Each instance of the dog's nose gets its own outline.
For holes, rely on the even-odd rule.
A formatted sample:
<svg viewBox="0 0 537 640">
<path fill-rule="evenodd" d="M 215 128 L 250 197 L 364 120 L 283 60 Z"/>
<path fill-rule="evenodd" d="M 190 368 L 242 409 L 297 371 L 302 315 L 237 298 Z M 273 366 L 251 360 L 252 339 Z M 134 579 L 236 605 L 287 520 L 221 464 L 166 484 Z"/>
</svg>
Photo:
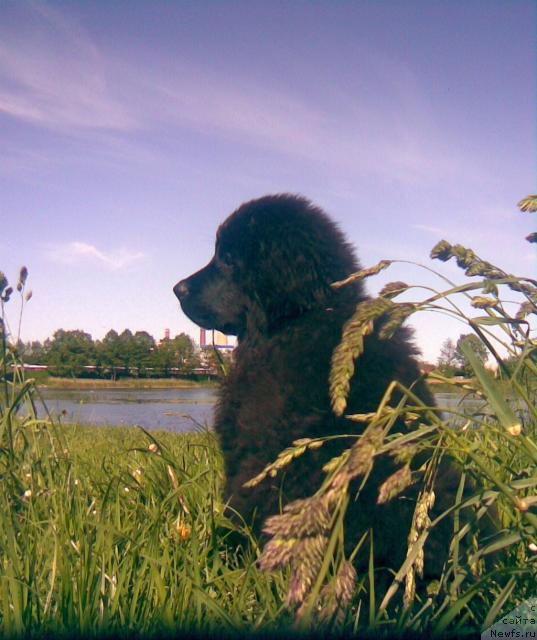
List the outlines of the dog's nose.
<svg viewBox="0 0 537 640">
<path fill-rule="evenodd" d="M 184 280 L 179 282 L 174 286 L 173 290 L 178 299 L 181 300 L 188 295 L 189 289 L 188 291 L 188 286 Z"/>
</svg>

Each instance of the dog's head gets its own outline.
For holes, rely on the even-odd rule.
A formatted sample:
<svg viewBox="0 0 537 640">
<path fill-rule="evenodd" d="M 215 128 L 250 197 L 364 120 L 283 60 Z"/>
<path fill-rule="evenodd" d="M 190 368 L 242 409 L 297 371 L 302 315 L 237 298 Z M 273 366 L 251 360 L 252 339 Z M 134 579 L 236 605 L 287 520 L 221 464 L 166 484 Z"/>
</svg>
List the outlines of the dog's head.
<svg viewBox="0 0 537 640">
<path fill-rule="evenodd" d="M 304 198 L 290 195 L 265 196 L 244 204 L 230 216 L 218 229 L 214 257 L 204 268 L 175 285 L 174 290 L 186 315 L 197 324 L 208 329 L 216 329 L 226 334 L 242 337 L 252 329 L 264 332 L 273 330 L 286 321 L 312 309 L 329 305 L 334 293 L 330 283 L 343 278 L 359 268 L 352 250 L 335 224 L 321 211 Z"/>
</svg>

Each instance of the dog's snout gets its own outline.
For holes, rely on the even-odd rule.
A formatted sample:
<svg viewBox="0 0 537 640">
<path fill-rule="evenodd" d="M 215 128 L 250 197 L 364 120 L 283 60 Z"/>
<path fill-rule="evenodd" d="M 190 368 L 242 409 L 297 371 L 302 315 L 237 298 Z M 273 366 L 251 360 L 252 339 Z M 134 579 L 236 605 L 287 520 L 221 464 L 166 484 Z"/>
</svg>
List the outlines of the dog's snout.
<svg viewBox="0 0 537 640">
<path fill-rule="evenodd" d="M 183 299 L 188 295 L 189 291 L 186 281 L 182 280 L 175 285 L 173 289 L 175 294 L 179 300 Z"/>
</svg>

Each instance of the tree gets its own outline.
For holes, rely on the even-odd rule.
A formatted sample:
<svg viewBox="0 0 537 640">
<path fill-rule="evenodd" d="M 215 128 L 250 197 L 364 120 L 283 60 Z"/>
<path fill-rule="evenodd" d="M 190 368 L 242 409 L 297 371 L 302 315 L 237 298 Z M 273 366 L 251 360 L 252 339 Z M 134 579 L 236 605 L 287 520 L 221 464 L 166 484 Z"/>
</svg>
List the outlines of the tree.
<svg viewBox="0 0 537 640">
<path fill-rule="evenodd" d="M 196 348 L 191 338 L 186 333 L 182 333 L 175 336 L 172 342 L 175 353 L 175 358 L 176 366 L 181 374 L 190 374 L 197 366 L 198 368 L 200 362 L 196 352 Z"/>
<path fill-rule="evenodd" d="M 85 372 L 84 366 L 95 364 L 96 358 L 95 346 L 92 339 L 91 335 L 80 330 L 68 331 L 60 329 L 55 332 L 51 341 L 47 341 L 49 345 L 47 357 L 47 362 L 50 372 L 54 375 L 78 377 Z"/>
<path fill-rule="evenodd" d="M 170 375 L 170 370 L 174 364 L 174 349 L 170 338 L 164 338 L 159 342 L 157 350 L 154 356 L 153 361 L 158 371 L 159 375 L 166 377 Z"/>
<path fill-rule="evenodd" d="M 138 375 L 143 376 L 147 375 L 147 369 L 151 364 L 156 345 L 155 340 L 147 331 L 137 331 L 132 338 L 131 346 L 132 362 L 133 366 L 137 368 Z"/>
<path fill-rule="evenodd" d="M 439 357 L 438 356 L 437 363 L 438 369 L 445 375 L 453 375 L 457 365 L 456 352 L 456 346 L 454 342 L 451 338 L 447 338 L 442 344 Z"/>
<path fill-rule="evenodd" d="M 122 366 L 121 363 L 121 345 L 118 333 L 114 330 L 110 330 L 105 336 L 97 345 L 97 350 L 98 362 L 103 369 L 110 370 L 112 379 L 115 380 L 117 376 L 117 368 Z"/>
<path fill-rule="evenodd" d="M 43 344 L 38 341 L 33 341 L 23 344 L 20 352 L 22 356 L 25 363 L 30 364 L 43 364 L 46 360 L 46 351 Z"/>
<path fill-rule="evenodd" d="M 479 338 L 474 334 L 462 334 L 457 341 L 454 358 L 458 366 L 463 369 L 467 375 L 472 375 L 473 371 L 468 362 L 466 357 L 462 351 L 461 347 L 463 344 L 468 345 L 481 361 L 483 364 L 488 358 L 488 351 Z"/>
<path fill-rule="evenodd" d="M 130 367 L 133 366 L 135 346 L 134 345 L 134 338 L 132 333 L 129 329 L 125 329 L 118 337 L 120 350 L 119 355 L 119 361 L 126 371 L 127 375 L 130 373 Z"/>
<path fill-rule="evenodd" d="M 195 368 L 199 366 L 199 358 L 196 351 L 196 348 L 191 338 L 187 334 L 183 333 L 176 336 L 172 339 L 166 338 L 160 341 L 155 357 L 155 362 L 162 371 L 164 377 L 170 375 L 172 369 L 176 369 L 178 373 L 185 375 L 191 374 Z"/>
<path fill-rule="evenodd" d="M 229 370 L 233 360 L 233 353 L 229 350 L 220 349 L 210 346 L 203 349 L 203 356 L 204 364 L 208 367 L 211 374 L 223 379 Z"/>
<path fill-rule="evenodd" d="M 132 374 L 143 376 L 147 374 L 147 367 L 151 366 L 155 343 L 154 339 L 147 331 L 138 331 L 133 335 L 130 329 L 126 329 L 120 334 L 113 330 L 109 331 L 104 338 L 98 345 L 99 362 L 103 368 L 111 370 L 113 380 L 117 377 L 118 370 L 124 371 L 127 375 Z"/>
</svg>

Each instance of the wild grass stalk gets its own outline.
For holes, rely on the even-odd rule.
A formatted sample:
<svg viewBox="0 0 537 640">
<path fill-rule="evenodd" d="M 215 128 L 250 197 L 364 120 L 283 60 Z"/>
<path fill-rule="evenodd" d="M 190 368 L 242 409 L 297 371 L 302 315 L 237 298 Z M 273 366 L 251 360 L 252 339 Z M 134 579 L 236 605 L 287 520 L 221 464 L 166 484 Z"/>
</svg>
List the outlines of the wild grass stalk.
<svg viewBox="0 0 537 640">
<path fill-rule="evenodd" d="M 342 340 L 334 354 L 329 386 L 335 415 L 344 415 L 355 362 L 367 347 L 365 337 L 376 329 L 380 338 L 389 339 L 405 319 L 417 312 L 444 313 L 466 323 L 497 362 L 497 381 L 468 347 L 465 352 L 473 376 L 462 385 L 465 392 L 483 400 L 486 414 L 454 410 L 452 415 L 464 419 L 463 428 L 456 429 L 435 407 L 426 406 L 411 390 L 393 382 L 376 413 L 344 417 L 363 425 L 354 445 L 325 467 L 327 479 L 315 496 L 285 508 L 283 515 L 268 520 L 265 531 L 272 536 L 261 555 L 261 566 L 268 570 L 289 565 L 292 577 L 289 594 L 300 593 L 300 598 L 288 598 L 300 626 L 320 624 L 323 607 L 329 606 L 320 595 L 335 590 L 341 568 L 347 566 L 343 546 L 343 520 L 351 480 L 360 476 L 364 485 L 378 456 L 391 455 L 401 464 L 399 470 L 380 487 L 378 502 L 391 500 L 411 483 L 418 484 L 420 491 L 408 540 L 407 558 L 376 605 L 374 565 L 371 551 L 369 577 L 363 584 L 369 587 L 369 616 L 360 618 L 368 628 L 442 632 L 486 628 L 500 614 L 532 595 L 537 576 L 536 464 L 537 460 L 537 347 L 532 320 L 537 312 L 537 280 L 516 277 L 480 258 L 471 249 L 441 241 L 432 249 L 431 258 L 446 261 L 452 258 L 472 281 L 459 285 L 436 273 L 449 289 L 420 288 L 430 293 L 423 300 L 396 302 L 398 296 L 420 289 L 398 281 L 385 286 L 378 298 L 360 303 L 344 328 Z M 416 578 L 423 570 L 423 544 L 446 517 L 453 517 L 453 534 L 448 557 L 438 583 L 429 585 L 427 592 L 416 592 Z M 462 468 L 460 485 L 452 504 L 432 520 L 428 513 L 434 501 L 433 484 L 443 454 L 457 460 Z M 325 558 L 322 564 L 300 542 L 306 540 L 303 524 L 323 500 L 326 511 L 318 520 L 325 538 Z M 298 441 L 252 482 L 279 471 L 313 443 Z M 379 273 L 397 262 L 386 260 L 332 285 L 337 288 Z M 353 598 L 340 602 L 343 609 L 365 612 L 362 599 L 367 592 L 356 589 Z M 301 563 L 309 562 L 318 568 L 317 577 L 301 577 L 296 571 L 299 554 Z M 478 535 L 489 512 L 494 513 L 494 534 Z M 448 388 L 459 393 L 460 382 L 435 373 L 431 374 Z M 485 315 L 469 315 L 457 298 L 461 298 Z M 535 210 L 535 196 L 521 201 L 521 210 Z M 505 290 L 520 296 L 516 305 L 505 296 Z M 419 472 L 409 470 L 413 459 L 422 461 Z M 395 423 L 407 425 L 411 430 L 392 429 Z M 405 582 L 402 600 L 393 598 Z M 392 407 L 395 390 L 400 400 Z M 314 446 L 322 446 L 323 438 L 316 440 Z M 534 233 L 526 239 L 535 243 Z M 468 507 L 475 513 L 468 519 Z"/>
</svg>

